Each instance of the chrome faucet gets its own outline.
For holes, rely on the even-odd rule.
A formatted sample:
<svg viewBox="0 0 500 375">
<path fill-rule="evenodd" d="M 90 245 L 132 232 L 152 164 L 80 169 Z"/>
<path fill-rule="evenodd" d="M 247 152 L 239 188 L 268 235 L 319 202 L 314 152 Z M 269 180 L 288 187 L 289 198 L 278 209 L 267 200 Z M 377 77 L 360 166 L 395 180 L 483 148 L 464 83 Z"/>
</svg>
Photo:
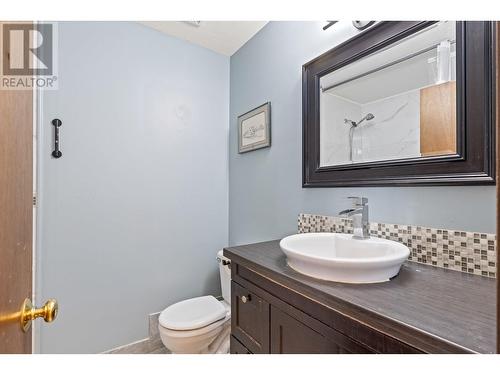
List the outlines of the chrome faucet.
<svg viewBox="0 0 500 375">
<path fill-rule="evenodd" d="M 353 239 L 366 239 L 370 237 L 369 232 L 369 224 L 368 203 L 368 199 L 363 197 L 347 197 L 353 201 L 353 208 L 344 210 L 338 214 L 345 217 L 352 217 L 353 227 Z"/>
</svg>

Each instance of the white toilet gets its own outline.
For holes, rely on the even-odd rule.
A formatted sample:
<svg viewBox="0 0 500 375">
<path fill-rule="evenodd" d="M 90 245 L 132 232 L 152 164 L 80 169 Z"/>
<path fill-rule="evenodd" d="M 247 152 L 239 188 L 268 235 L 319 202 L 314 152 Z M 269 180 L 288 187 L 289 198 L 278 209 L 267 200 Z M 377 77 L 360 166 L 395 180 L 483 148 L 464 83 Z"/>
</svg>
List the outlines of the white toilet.
<svg viewBox="0 0 500 375">
<path fill-rule="evenodd" d="M 174 304 L 168 307 L 159 315 L 159 330 L 162 343 L 173 353 L 189 353 L 193 354 L 202 353 L 229 353 L 230 323 L 231 312 L 230 307 L 230 284 L 231 280 L 230 267 L 230 260 L 223 256 L 222 250 L 217 253 L 217 260 L 219 264 L 222 294 L 223 300 L 219 301 L 213 296 L 209 295 L 185 300 Z"/>
</svg>

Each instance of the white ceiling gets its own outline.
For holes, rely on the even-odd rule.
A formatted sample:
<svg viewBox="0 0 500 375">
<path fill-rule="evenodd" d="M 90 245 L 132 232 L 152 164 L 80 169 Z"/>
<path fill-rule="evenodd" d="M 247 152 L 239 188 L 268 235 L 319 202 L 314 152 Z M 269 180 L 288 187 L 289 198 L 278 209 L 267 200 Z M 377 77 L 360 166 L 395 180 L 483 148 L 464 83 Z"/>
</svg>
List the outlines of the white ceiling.
<svg viewBox="0 0 500 375">
<path fill-rule="evenodd" d="M 180 38 L 227 56 L 231 56 L 263 27 L 268 21 L 196 21 L 192 22 L 176 21 L 150 21 L 141 23 L 166 34 Z M 196 27 L 196 22 L 200 23 Z"/>
</svg>

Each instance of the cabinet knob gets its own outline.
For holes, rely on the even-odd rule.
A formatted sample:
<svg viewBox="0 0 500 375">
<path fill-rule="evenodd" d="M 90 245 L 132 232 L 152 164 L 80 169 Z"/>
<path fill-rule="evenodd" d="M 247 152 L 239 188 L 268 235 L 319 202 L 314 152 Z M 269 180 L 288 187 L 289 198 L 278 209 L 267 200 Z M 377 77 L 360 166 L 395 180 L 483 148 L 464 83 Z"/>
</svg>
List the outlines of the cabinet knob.
<svg viewBox="0 0 500 375">
<path fill-rule="evenodd" d="M 247 296 L 241 296 L 241 299 L 242 303 L 245 303 L 251 300 L 251 296 L 249 295 Z"/>
</svg>

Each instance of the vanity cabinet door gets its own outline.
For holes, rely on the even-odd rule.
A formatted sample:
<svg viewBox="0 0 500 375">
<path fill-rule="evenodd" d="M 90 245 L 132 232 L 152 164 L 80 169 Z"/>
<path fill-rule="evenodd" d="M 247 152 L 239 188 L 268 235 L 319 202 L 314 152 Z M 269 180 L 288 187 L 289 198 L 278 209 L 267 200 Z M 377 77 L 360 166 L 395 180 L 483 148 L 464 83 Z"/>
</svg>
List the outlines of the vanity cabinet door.
<svg viewBox="0 0 500 375">
<path fill-rule="evenodd" d="M 371 352 L 368 349 L 345 336 L 326 326 L 322 327 L 319 332 L 292 317 L 271 305 L 271 353 L 276 354 L 349 354 L 354 353 L 359 354 Z"/>
<path fill-rule="evenodd" d="M 232 335 L 230 337 L 230 354 L 253 354 L 242 344 Z"/>
<path fill-rule="evenodd" d="M 269 319 L 270 307 L 269 303 L 257 295 L 233 281 L 231 292 L 232 313 L 231 324 L 231 332 L 247 349 L 253 353 L 269 353 Z"/>
</svg>

